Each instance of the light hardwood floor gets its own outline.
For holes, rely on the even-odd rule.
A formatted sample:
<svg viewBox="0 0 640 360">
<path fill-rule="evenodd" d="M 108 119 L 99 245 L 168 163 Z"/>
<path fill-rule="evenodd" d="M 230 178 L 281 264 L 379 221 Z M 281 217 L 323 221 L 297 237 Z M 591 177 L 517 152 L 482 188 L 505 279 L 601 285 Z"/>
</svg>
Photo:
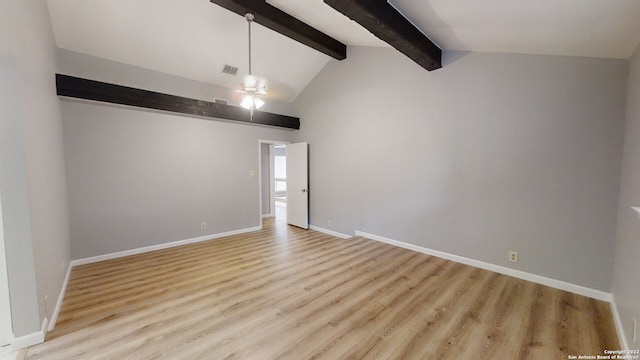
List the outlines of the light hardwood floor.
<svg viewBox="0 0 640 360">
<path fill-rule="evenodd" d="M 567 359 L 567 355 L 594 355 L 620 348 L 608 304 L 559 290 L 361 238 L 343 240 L 313 231 L 305 231 L 268 220 L 261 231 L 77 267 L 73 270 L 55 330 L 47 335 L 46 342 L 30 348 L 27 359 L 429 359 Z"/>
</svg>

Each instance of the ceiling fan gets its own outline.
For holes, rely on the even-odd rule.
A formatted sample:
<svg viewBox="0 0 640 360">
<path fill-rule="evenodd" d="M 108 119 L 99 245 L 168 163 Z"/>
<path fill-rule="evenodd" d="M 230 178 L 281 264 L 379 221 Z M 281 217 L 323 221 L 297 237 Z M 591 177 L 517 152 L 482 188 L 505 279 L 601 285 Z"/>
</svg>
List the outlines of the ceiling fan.
<svg viewBox="0 0 640 360">
<path fill-rule="evenodd" d="M 258 77 L 252 74 L 251 30 L 251 25 L 255 18 L 252 13 L 246 13 L 245 18 L 248 23 L 248 67 L 248 75 L 243 79 L 242 89 L 238 91 L 245 94 L 241 102 L 242 107 L 250 110 L 251 116 L 253 118 L 253 111 L 262 107 L 266 103 L 260 97 L 267 95 L 267 84 L 265 79 Z"/>
</svg>

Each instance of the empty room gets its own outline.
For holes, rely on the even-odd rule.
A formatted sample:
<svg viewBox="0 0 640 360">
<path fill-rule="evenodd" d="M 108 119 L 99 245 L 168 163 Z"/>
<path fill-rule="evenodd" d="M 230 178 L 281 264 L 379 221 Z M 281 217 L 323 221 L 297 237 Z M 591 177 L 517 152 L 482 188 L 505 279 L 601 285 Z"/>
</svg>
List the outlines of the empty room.
<svg viewBox="0 0 640 360">
<path fill-rule="evenodd" d="M 366 1 L 362 0 L 0 0 L 0 359 L 640 359 L 640 2 L 633 0 L 580 0 L 531 2 L 415 0 Z"/>
</svg>

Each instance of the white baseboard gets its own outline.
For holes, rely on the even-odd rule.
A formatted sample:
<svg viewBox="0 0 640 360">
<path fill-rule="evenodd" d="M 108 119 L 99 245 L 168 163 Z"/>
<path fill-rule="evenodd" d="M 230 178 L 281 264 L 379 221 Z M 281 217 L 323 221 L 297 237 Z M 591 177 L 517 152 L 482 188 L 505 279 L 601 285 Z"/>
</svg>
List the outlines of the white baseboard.
<svg viewBox="0 0 640 360">
<path fill-rule="evenodd" d="M 58 297 L 53 313 L 52 312 L 51 317 L 47 331 L 52 331 L 55 327 L 60 310 L 63 302 L 67 287 L 72 267 L 70 263 L 69 265 Z"/>
<path fill-rule="evenodd" d="M 34 333 L 14 338 L 13 342 L 11 343 L 11 347 L 13 351 L 18 351 L 25 348 L 45 342 L 44 341 L 45 335 L 43 331 L 39 331 Z"/>
<path fill-rule="evenodd" d="M 355 230 L 355 236 L 365 237 L 377 241 L 445 259 L 510 276 L 555 288 L 603 301 L 610 302 L 613 300 L 613 294 L 594 289 L 546 277 L 485 262 L 439 251 L 371 234 Z"/>
<path fill-rule="evenodd" d="M 43 335 L 45 331 L 52 331 L 55 327 L 60 310 L 64 299 L 71 271 L 73 267 L 107 260 L 159 250 L 220 238 L 255 231 L 261 230 L 261 226 L 254 227 L 236 230 L 177 241 L 140 248 L 123 251 L 85 258 L 73 260 L 69 264 L 65 278 L 53 312 L 47 329 L 43 329 Z"/>
<path fill-rule="evenodd" d="M 188 239 L 155 245 L 134 249 L 117 252 L 74 260 L 72 260 L 70 266 L 76 266 L 88 264 L 96 262 L 114 259 L 122 257 L 140 254 L 174 247 L 206 241 L 224 237 L 236 235 L 261 230 L 261 226 L 254 227 L 230 231 L 222 233 L 214 234 Z"/>
<path fill-rule="evenodd" d="M 622 350 L 630 350 L 625 333 L 620 315 L 618 311 L 614 296 L 612 300 L 610 304 L 619 340 L 621 341 Z"/>
<path fill-rule="evenodd" d="M 624 332 L 619 314 L 612 294 L 578 285 L 485 262 L 439 251 L 379 236 L 356 230 L 355 235 L 426 254 L 510 276 L 574 293 L 610 303 L 619 337 L 624 349 L 629 349 Z M 260 230 L 261 226 L 253 227 L 161 244 L 86 258 L 71 261 L 55 308 L 50 321 L 48 331 L 53 330 L 61 307 L 72 267 L 112 259 L 164 249 L 240 234 Z M 12 348 L 17 350 L 44 342 L 44 327 L 42 331 L 17 338 L 12 342 Z M 311 225 L 309 229 L 344 239 L 350 238 L 353 236 Z"/>
<path fill-rule="evenodd" d="M 314 225 L 310 225 L 309 228 L 312 230 L 327 234 L 333 236 L 340 238 L 345 239 L 351 238 L 352 236 L 341 233 L 323 228 Z"/>
</svg>

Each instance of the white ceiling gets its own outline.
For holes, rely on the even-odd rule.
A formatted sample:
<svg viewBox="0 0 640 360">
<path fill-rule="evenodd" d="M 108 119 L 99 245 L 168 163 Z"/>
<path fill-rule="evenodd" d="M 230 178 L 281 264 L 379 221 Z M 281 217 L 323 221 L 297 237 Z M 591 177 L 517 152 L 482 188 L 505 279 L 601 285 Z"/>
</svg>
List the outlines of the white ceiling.
<svg viewBox="0 0 640 360">
<path fill-rule="evenodd" d="M 462 1 L 440 0 L 419 1 L 415 0 L 390 0 L 392 4 L 435 42 L 445 49 L 489 52 L 577 56 L 628 59 L 640 41 L 640 0 L 546 0 L 524 1 L 504 0 Z"/>
<path fill-rule="evenodd" d="M 231 88 L 239 88 L 247 68 L 247 24 L 243 17 L 204 0 L 48 0 L 52 24 L 57 44 L 61 48 Z M 525 1 L 502 0 L 464 1 L 438 0 L 391 0 L 390 2 L 445 50 L 463 50 L 491 52 L 562 55 L 614 58 L 628 58 L 640 40 L 640 0 L 547 0 Z M 253 72 L 268 79 L 269 99 L 292 101 L 331 58 L 259 25 L 253 24 Z M 319 0 L 268 0 L 275 6 L 348 45 L 367 46 L 388 46 L 368 32 Z M 225 64 L 240 67 L 236 77 L 220 72 Z"/>
</svg>

